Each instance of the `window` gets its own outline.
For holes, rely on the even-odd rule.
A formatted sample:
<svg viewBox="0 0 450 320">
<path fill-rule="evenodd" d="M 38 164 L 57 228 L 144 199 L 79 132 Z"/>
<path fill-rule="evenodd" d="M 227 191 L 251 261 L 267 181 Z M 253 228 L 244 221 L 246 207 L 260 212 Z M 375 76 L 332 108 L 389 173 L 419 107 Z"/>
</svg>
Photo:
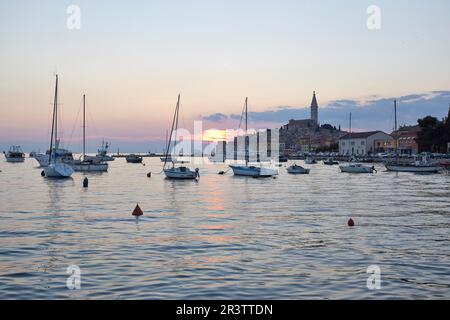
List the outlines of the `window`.
<svg viewBox="0 0 450 320">
<path fill-rule="evenodd" d="M 351 141 L 351 145 L 354 146 L 355 144 L 354 140 L 352 143 Z"/>
<path fill-rule="evenodd" d="M 365 141 L 361 141 L 361 145 L 365 145 Z"/>
</svg>

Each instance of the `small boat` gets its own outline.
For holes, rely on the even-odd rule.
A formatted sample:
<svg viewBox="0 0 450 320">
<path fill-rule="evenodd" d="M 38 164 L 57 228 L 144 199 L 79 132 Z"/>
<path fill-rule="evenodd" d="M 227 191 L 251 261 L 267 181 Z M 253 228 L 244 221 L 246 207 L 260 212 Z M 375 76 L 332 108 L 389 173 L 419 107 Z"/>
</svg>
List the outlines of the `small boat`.
<svg viewBox="0 0 450 320">
<path fill-rule="evenodd" d="M 142 157 L 135 154 L 130 154 L 125 157 L 127 162 L 130 163 L 142 163 L 143 159 Z"/>
<path fill-rule="evenodd" d="M 274 168 L 253 166 L 249 166 L 247 163 L 245 166 L 235 165 L 229 165 L 229 166 L 233 171 L 234 175 L 239 176 L 261 177 L 271 177 L 275 175 L 278 175 L 278 170 Z"/>
<path fill-rule="evenodd" d="M 360 163 L 350 163 L 348 164 L 339 166 L 341 172 L 350 173 L 372 173 L 375 171 L 376 173 L 376 170 L 374 166 L 370 166 L 364 165 Z"/>
<path fill-rule="evenodd" d="M 397 161 L 395 162 L 389 162 L 384 165 L 388 171 L 401 172 L 424 173 L 439 173 L 441 169 L 439 166 L 432 163 L 427 155 L 423 155 L 421 156 L 416 156 L 413 163 L 402 163 Z"/>
<path fill-rule="evenodd" d="M 25 158 L 25 155 L 22 150 L 20 146 L 11 146 L 8 152 L 4 152 L 5 157 L 7 162 L 13 162 L 15 163 L 20 162 L 24 162 Z"/>
<path fill-rule="evenodd" d="M 234 175 L 239 176 L 262 177 L 270 177 L 278 175 L 278 169 L 269 167 L 262 167 L 262 165 L 258 166 L 260 167 L 254 166 L 249 166 L 249 152 L 247 144 L 245 147 L 245 165 L 241 165 L 233 164 L 228 166 L 233 170 Z M 246 96 L 243 115 L 245 112 L 245 135 L 247 135 L 248 129 L 248 99 Z M 242 121 L 242 116 L 241 119 Z"/>
<path fill-rule="evenodd" d="M 109 147 L 110 146 L 108 142 L 105 142 L 103 139 L 101 147 L 98 150 L 96 155 L 94 156 L 93 156 L 86 155 L 86 160 L 99 161 L 101 162 L 106 161 L 113 161 L 116 159 L 112 156 L 107 155 Z"/>
<path fill-rule="evenodd" d="M 310 169 L 303 168 L 303 167 L 296 164 L 293 165 L 287 168 L 287 172 L 290 174 L 308 174 L 310 173 Z"/>
<path fill-rule="evenodd" d="M 172 135 L 175 130 L 175 135 L 173 144 L 176 145 L 179 112 L 180 106 L 180 94 L 179 94 L 175 110 L 170 137 L 167 144 L 166 151 L 164 158 L 164 163 L 163 170 L 165 174 L 168 179 L 188 180 L 199 179 L 200 177 L 199 170 L 197 167 L 194 171 L 183 165 L 185 163 L 182 161 L 175 161 L 169 153 L 172 140 Z M 166 165 L 169 160 L 169 157 L 173 167 L 167 168 L 166 169 Z M 174 165 L 177 163 L 181 163 L 181 166 L 177 167 Z"/>
<path fill-rule="evenodd" d="M 305 160 L 305 164 L 317 164 L 317 162 L 314 158 L 310 158 L 308 156 Z"/>
<path fill-rule="evenodd" d="M 55 93 L 53 113 L 52 122 L 51 137 L 50 142 L 48 166 L 43 170 L 43 175 L 48 178 L 69 178 L 73 173 L 72 167 L 61 161 L 61 159 L 56 157 L 55 149 L 52 145 L 58 141 L 57 135 L 58 133 L 58 107 L 57 97 L 58 91 L 58 75 L 56 75 Z"/>
<path fill-rule="evenodd" d="M 173 166 L 173 167 L 168 169 L 164 169 L 164 172 L 167 178 L 172 179 L 195 179 L 199 178 L 199 169 L 197 168 L 193 171 L 190 169 L 184 166 L 177 167 Z"/>
<path fill-rule="evenodd" d="M 86 143 L 86 124 L 85 117 L 86 113 L 85 95 L 83 95 L 83 150 L 82 159 L 73 162 L 72 165 L 73 170 L 77 172 L 106 172 L 108 169 L 108 164 L 100 159 L 103 157 L 96 157 L 88 158 L 85 151 Z"/>
<path fill-rule="evenodd" d="M 323 161 L 324 166 L 325 165 L 338 165 L 339 163 L 340 162 L 333 160 L 335 159 L 329 158 Z"/>
</svg>

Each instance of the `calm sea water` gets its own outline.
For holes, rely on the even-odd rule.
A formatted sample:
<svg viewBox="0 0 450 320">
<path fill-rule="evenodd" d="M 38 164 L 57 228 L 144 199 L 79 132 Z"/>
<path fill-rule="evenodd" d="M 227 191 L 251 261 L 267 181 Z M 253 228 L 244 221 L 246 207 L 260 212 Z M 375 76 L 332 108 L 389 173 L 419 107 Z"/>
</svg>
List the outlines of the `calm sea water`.
<svg viewBox="0 0 450 320">
<path fill-rule="evenodd" d="M 312 165 L 310 176 L 290 176 L 281 168 L 278 179 L 260 179 L 233 177 L 231 171 L 222 177 L 216 173 L 227 168 L 222 164 L 201 166 L 201 181 L 170 181 L 156 174 L 162 168 L 159 159 L 145 159 L 146 166 L 126 163 L 124 158 L 111 162 L 109 173 L 88 175 L 90 183 L 88 190 L 82 187 L 83 174 L 75 173 L 71 180 L 50 180 L 42 178 L 34 160 L 27 158 L 24 164 L 8 164 L 0 156 L 0 288 L 0 299 L 287 299 L 371 299 L 450 298 L 450 176 L 387 173 L 378 165 L 378 175 L 352 175 L 340 173 L 337 166 Z M 81 290 L 69 290 L 66 286 L 68 265 L 78 265 L 81 271 Z M 373 291 L 367 288 L 367 268 L 377 264 L 381 270 L 381 289 Z M 138 221 L 130 215 L 137 202 L 145 213 Z M 350 228 L 345 225 L 350 216 L 356 221 L 356 227 Z M 154 173 L 150 179 L 145 176 L 150 170 Z"/>
</svg>

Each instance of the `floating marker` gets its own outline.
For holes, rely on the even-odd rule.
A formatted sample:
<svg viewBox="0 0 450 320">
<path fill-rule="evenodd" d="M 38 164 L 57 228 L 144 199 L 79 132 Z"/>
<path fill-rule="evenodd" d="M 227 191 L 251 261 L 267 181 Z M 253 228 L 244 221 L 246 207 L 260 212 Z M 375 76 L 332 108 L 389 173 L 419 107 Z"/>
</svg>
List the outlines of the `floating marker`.
<svg viewBox="0 0 450 320">
<path fill-rule="evenodd" d="M 226 173 L 223 171 L 218 172 L 219 175 L 224 175 Z"/>
<path fill-rule="evenodd" d="M 151 176 L 151 172 L 149 172 L 148 174 L 147 172 L 147 177 L 150 178 Z"/>
<path fill-rule="evenodd" d="M 42 170 L 41 175 L 43 178 L 45 175 L 45 174 L 44 170 Z"/>
<path fill-rule="evenodd" d="M 85 177 L 83 181 L 83 187 L 86 188 L 88 187 L 88 184 L 89 182 L 87 177 Z"/>
<path fill-rule="evenodd" d="M 138 204 L 137 204 L 135 208 L 132 213 L 133 216 L 138 217 L 143 215 L 143 213 L 141 209 Z"/>
<path fill-rule="evenodd" d="M 348 223 L 347 223 L 349 227 L 353 227 L 354 226 L 354 222 L 353 219 L 350 218 L 348 221 Z"/>
</svg>

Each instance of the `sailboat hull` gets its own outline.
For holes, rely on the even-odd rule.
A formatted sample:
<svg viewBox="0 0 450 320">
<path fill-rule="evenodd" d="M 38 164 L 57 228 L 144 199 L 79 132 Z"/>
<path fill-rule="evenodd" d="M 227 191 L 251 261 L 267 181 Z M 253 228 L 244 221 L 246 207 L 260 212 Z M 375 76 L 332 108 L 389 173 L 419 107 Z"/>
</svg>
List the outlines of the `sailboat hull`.
<svg viewBox="0 0 450 320">
<path fill-rule="evenodd" d="M 386 165 L 386 168 L 388 171 L 401 172 L 424 173 L 438 173 L 440 169 L 439 167 L 433 166 L 411 166 L 403 165 L 405 166 L 399 165 Z"/>
<path fill-rule="evenodd" d="M 234 175 L 239 176 L 261 177 L 272 177 L 270 176 L 278 175 L 278 170 L 270 168 L 257 167 L 251 166 L 240 166 L 230 165 L 230 167 L 233 171 Z"/>
<path fill-rule="evenodd" d="M 182 168 L 180 167 L 178 168 L 164 169 L 164 172 L 167 178 L 172 179 L 179 179 L 190 180 L 195 179 L 199 176 L 196 172 L 191 170 L 187 168 Z"/>
<path fill-rule="evenodd" d="M 72 167 L 66 164 L 62 163 L 53 163 L 44 169 L 44 171 L 45 177 L 52 178 L 68 178 L 73 174 L 73 170 Z"/>
<path fill-rule="evenodd" d="M 107 172 L 108 170 L 108 164 L 106 163 L 82 163 L 84 162 L 81 163 L 72 165 L 73 170 L 76 172 Z"/>
</svg>

